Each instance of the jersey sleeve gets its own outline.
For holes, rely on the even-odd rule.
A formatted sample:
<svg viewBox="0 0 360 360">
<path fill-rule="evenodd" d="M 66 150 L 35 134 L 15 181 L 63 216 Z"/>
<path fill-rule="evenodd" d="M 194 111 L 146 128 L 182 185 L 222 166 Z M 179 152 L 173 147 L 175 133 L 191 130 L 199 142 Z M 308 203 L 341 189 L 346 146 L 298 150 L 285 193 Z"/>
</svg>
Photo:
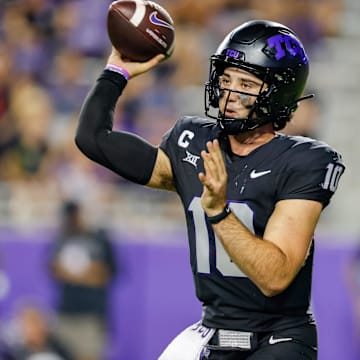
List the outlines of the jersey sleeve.
<svg viewBox="0 0 360 360">
<path fill-rule="evenodd" d="M 162 140 L 160 144 L 160 148 L 169 156 L 169 154 L 171 146 L 173 136 L 172 136 L 175 130 L 174 131 L 174 127 L 172 127 L 163 135 Z"/>
<path fill-rule="evenodd" d="M 320 148 L 318 149 L 312 149 L 304 152 L 300 152 L 294 156 L 289 167 L 280 176 L 280 180 L 278 190 L 278 200 L 293 199 L 304 199 L 318 201 L 322 203 L 324 208 L 329 204 L 330 200 L 337 188 L 340 179 L 345 169 L 341 156 L 335 151 L 331 149 Z"/>
<path fill-rule="evenodd" d="M 184 143 L 192 139 L 194 135 L 194 119 L 189 116 L 184 116 L 177 121 L 172 128 L 171 128 L 163 135 L 162 140 L 160 144 L 160 148 L 166 153 L 169 158 L 171 162 L 172 166 L 174 166 L 176 162 L 179 150 L 179 146 L 183 147 Z M 180 140 L 180 134 L 183 135 Z M 181 145 L 179 145 L 178 142 L 181 141 Z"/>
<path fill-rule="evenodd" d="M 171 155 L 175 148 L 175 139 L 177 139 L 182 127 L 183 127 L 184 119 L 185 118 L 181 118 L 174 124 L 175 125 L 171 128 L 163 135 L 162 140 L 160 144 L 160 148 L 170 157 L 171 160 Z"/>
</svg>

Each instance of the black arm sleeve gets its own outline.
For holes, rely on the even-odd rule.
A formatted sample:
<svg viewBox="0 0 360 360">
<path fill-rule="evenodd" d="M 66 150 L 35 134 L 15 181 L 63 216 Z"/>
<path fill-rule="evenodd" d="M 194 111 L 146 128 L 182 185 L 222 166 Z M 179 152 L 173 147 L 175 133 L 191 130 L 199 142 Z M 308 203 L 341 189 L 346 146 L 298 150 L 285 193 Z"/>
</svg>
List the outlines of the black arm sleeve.
<svg viewBox="0 0 360 360">
<path fill-rule="evenodd" d="M 157 148 L 138 136 L 127 132 L 118 132 L 112 131 L 114 109 L 118 98 L 125 87 L 127 82 L 123 76 L 114 72 L 108 70 L 104 70 L 94 87 L 87 96 L 82 107 L 75 139 L 76 144 L 83 153 L 92 160 L 104 166 L 125 178 L 136 183 L 144 185 L 150 180 L 157 156 Z"/>
</svg>

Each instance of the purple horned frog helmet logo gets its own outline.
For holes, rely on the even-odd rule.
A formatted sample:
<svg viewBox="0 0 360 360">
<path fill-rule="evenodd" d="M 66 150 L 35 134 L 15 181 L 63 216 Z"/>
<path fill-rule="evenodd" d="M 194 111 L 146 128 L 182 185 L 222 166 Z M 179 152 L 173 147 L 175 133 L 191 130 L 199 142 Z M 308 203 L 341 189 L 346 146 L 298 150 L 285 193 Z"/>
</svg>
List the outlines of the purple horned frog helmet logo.
<svg viewBox="0 0 360 360">
<path fill-rule="evenodd" d="M 299 57 L 304 65 L 308 62 L 308 60 L 302 45 L 297 38 L 288 34 L 283 34 L 279 33 L 267 39 L 267 45 L 264 51 L 267 55 L 272 57 L 279 61 L 288 55 L 295 57 Z"/>
</svg>

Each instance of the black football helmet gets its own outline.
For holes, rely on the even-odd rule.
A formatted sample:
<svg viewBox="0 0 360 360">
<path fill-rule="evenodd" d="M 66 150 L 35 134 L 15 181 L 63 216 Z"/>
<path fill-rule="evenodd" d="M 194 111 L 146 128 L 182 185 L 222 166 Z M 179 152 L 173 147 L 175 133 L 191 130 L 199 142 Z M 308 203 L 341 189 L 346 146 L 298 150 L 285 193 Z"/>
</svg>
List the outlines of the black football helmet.
<svg viewBox="0 0 360 360">
<path fill-rule="evenodd" d="M 217 119 L 224 131 L 229 134 L 235 134 L 252 130 L 260 126 L 272 122 L 275 130 L 281 130 L 291 118 L 291 114 L 296 110 L 299 101 L 312 97 L 314 95 L 302 96 L 309 72 L 309 62 L 302 43 L 291 29 L 279 23 L 262 20 L 256 20 L 247 22 L 231 31 L 225 38 L 216 51 L 210 58 L 210 68 L 209 79 L 205 85 L 205 115 Z M 219 108 L 219 97 L 223 92 L 219 82 L 226 67 L 236 67 L 249 72 L 262 80 L 263 84 L 254 104 L 249 107 L 249 115 L 245 118 L 229 118 L 219 111 L 217 113 L 213 110 Z M 254 95 L 236 91 L 240 98 Z"/>
</svg>

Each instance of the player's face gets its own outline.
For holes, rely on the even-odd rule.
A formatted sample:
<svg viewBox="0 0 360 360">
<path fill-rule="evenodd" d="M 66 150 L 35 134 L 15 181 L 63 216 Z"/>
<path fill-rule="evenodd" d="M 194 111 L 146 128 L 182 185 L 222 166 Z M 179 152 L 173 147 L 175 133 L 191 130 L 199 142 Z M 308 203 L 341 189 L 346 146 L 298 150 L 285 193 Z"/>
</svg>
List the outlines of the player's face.
<svg viewBox="0 0 360 360">
<path fill-rule="evenodd" d="M 244 70 L 234 67 L 230 67 L 225 69 L 223 74 L 220 79 L 220 90 L 219 109 L 222 114 L 229 118 L 246 118 L 260 91 L 261 91 L 265 88 L 262 81 L 254 75 Z"/>
</svg>

